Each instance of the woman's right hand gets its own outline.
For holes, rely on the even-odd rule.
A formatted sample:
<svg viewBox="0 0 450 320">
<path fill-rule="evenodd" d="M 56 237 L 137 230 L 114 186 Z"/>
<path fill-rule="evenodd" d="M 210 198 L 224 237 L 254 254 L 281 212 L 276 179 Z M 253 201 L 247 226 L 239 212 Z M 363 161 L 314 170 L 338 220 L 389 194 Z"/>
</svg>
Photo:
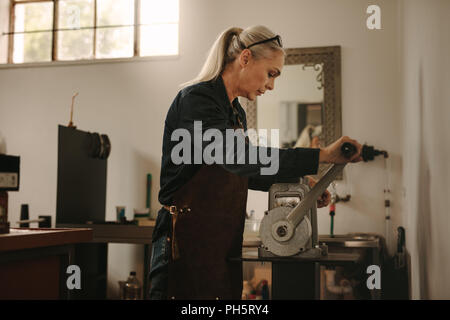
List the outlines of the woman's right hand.
<svg viewBox="0 0 450 320">
<path fill-rule="evenodd" d="M 361 154 L 362 149 L 362 145 L 357 142 L 357 141 L 352 139 L 347 136 L 342 137 L 326 147 L 320 149 L 319 162 L 322 163 L 328 163 L 343 164 L 351 162 L 358 162 L 363 160 Z M 357 151 L 352 157 L 348 159 L 342 154 L 341 147 L 345 142 L 349 142 L 356 147 Z"/>
</svg>

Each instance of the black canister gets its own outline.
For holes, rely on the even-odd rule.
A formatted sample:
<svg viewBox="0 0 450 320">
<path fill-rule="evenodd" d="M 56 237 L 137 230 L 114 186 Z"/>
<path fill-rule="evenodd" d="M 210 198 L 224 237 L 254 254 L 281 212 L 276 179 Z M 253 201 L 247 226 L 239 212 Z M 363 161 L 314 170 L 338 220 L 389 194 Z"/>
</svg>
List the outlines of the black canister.
<svg viewBox="0 0 450 320">
<path fill-rule="evenodd" d="M 21 207 L 20 220 L 29 220 L 29 208 L 28 204 L 22 204 Z M 20 228 L 29 228 L 29 223 L 21 223 L 19 224 Z"/>
<path fill-rule="evenodd" d="M 0 191 L 0 234 L 4 234 L 9 233 L 8 211 L 8 193 L 5 191 Z"/>
</svg>

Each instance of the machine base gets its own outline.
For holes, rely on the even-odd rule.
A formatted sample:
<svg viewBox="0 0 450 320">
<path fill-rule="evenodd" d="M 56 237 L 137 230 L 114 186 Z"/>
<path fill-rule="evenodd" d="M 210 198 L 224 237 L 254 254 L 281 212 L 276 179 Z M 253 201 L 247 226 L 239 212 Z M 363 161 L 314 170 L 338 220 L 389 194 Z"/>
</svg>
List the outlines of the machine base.
<svg viewBox="0 0 450 320">
<path fill-rule="evenodd" d="M 278 256 L 267 250 L 263 247 L 259 247 L 258 250 L 258 257 L 261 258 L 275 258 L 298 259 L 302 259 L 300 260 L 309 259 L 315 259 L 329 255 L 328 254 L 328 246 L 324 244 L 323 245 L 319 245 L 314 248 L 308 249 L 305 251 L 292 256 Z"/>
</svg>

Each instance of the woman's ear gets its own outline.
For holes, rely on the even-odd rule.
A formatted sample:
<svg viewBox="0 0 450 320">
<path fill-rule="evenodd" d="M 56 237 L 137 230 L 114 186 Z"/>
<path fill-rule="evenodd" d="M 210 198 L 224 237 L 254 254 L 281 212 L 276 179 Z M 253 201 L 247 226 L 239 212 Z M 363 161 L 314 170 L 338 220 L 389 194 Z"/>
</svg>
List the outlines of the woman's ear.
<svg viewBox="0 0 450 320">
<path fill-rule="evenodd" d="M 248 49 L 244 49 L 241 53 L 239 58 L 240 60 L 240 64 L 243 68 L 248 65 L 251 59 L 252 55 L 250 50 Z"/>
</svg>

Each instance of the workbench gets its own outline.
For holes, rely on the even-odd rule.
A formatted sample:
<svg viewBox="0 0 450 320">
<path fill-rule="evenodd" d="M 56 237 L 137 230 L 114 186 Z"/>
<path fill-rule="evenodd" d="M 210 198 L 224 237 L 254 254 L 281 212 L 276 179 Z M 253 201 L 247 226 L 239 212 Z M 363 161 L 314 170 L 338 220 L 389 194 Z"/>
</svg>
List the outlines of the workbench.
<svg viewBox="0 0 450 320">
<path fill-rule="evenodd" d="M 68 289 L 66 284 L 67 276 L 67 267 L 73 263 L 74 244 L 92 241 L 93 231 L 85 228 L 77 229 L 64 229 L 11 228 L 9 233 L 0 235 L 0 299 L 69 299 L 72 291 Z"/>
</svg>

